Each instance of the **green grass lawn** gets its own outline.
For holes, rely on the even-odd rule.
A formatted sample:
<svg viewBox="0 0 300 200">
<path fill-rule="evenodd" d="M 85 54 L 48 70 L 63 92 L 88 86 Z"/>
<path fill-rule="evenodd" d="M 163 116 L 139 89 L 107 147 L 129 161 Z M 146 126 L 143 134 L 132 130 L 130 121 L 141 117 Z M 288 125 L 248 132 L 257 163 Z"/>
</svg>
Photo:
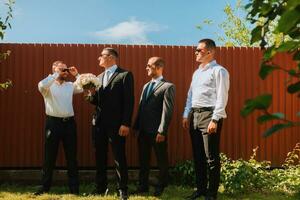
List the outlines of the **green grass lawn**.
<svg viewBox="0 0 300 200">
<path fill-rule="evenodd" d="M 0 200 L 29 200 L 33 199 L 40 200 L 117 200 L 118 198 L 115 189 L 111 189 L 108 196 L 104 197 L 99 196 L 87 195 L 93 190 L 93 185 L 81 185 L 80 191 L 80 195 L 78 196 L 68 194 L 68 188 L 64 186 L 56 186 L 52 187 L 50 193 L 39 196 L 35 196 L 32 194 L 36 191 L 36 186 L 12 185 L 2 184 L 4 185 L 0 185 Z M 287 194 L 289 193 L 271 192 L 263 193 L 253 192 L 253 193 L 231 196 L 219 193 L 218 200 L 300 200 L 300 194 Z M 168 186 L 163 195 L 159 198 L 151 196 L 152 190 L 150 190 L 150 195 L 141 196 L 130 195 L 130 200 L 158 200 L 158 199 L 182 200 L 193 191 L 193 188 L 188 187 L 172 186 Z M 130 184 L 129 192 L 134 191 L 135 187 Z M 111 186 L 108 188 L 116 188 Z"/>
</svg>

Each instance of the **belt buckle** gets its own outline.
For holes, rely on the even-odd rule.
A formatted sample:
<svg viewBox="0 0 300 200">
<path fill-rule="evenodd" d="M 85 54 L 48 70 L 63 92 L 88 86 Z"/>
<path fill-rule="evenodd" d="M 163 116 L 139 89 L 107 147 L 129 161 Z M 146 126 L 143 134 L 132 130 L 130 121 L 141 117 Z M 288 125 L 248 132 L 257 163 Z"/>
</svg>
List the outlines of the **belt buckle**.
<svg viewBox="0 0 300 200">
<path fill-rule="evenodd" d="M 63 122 L 66 122 L 70 119 L 67 117 L 62 119 Z"/>
</svg>

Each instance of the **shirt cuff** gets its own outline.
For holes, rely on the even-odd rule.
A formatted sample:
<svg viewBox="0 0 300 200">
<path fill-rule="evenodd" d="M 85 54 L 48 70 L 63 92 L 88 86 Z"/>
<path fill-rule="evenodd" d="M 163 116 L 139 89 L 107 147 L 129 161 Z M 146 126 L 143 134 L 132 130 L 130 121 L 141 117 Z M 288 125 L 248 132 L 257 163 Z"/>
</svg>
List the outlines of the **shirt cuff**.
<svg viewBox="0 0 300 200">
<path fill-rule="evenodd" d="M 220 118 L 214 115 L 212 118 L 212 120 L 220 121 L 219 120 Z"/>
<path fill-rule="evenodd" d="M 191 110 L 192 109 L 185 109 L 183 113 L 183 118 L 188 118 L 189 114 Z"/>
</svg>

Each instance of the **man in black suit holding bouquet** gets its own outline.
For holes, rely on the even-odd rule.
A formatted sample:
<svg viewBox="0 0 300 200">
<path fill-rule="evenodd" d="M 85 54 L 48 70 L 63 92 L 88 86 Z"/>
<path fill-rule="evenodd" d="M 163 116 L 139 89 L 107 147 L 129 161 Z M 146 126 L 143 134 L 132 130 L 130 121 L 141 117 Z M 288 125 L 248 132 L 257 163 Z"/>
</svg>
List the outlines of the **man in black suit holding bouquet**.
<svg viewBox="0 0 300 200">
<path fill-rule="evenodd" d="M 123 69 L 116 65 L 116 62 L 118 58 L 118 54 L 116 50 L 112 48 L 104 48 L 101 53 L 98 59 L 99 61 L 99 66 L 104 68 L 106 70 L 98 76 L 100 80 L 100 88 L 94 92 L 89 100 L 95 107 L 96 111 L 92 123 L 92 129 L 95 148 L 96 166 L 96 188 L 93 194 L 105 194 L 107 191 L 107 163 L 108 143 L 112 144 L 111 145 L 114 158 L 118 183 L 118 190 L 120 199 L 127 199 L 127 190 L 128 174 L 126 157 L 125 152 L 125 139 L 129 132 L 133 110 L 134 102 L 134 93 L 133 76 L 131 72 Z"/>
</svg>

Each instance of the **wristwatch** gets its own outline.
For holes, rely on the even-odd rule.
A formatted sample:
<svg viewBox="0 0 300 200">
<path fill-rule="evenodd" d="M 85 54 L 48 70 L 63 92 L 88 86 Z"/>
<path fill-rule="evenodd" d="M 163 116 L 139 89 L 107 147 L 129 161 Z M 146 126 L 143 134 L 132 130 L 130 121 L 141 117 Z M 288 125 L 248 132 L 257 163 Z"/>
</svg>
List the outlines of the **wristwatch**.
<svg viewBox="0 0 300 200">
<path fill-rule="evenodd" d="M 218 122 L 218 120 L 214 119 L 211 120 L 211 121 L 217 124 Z"/>
</svg>

